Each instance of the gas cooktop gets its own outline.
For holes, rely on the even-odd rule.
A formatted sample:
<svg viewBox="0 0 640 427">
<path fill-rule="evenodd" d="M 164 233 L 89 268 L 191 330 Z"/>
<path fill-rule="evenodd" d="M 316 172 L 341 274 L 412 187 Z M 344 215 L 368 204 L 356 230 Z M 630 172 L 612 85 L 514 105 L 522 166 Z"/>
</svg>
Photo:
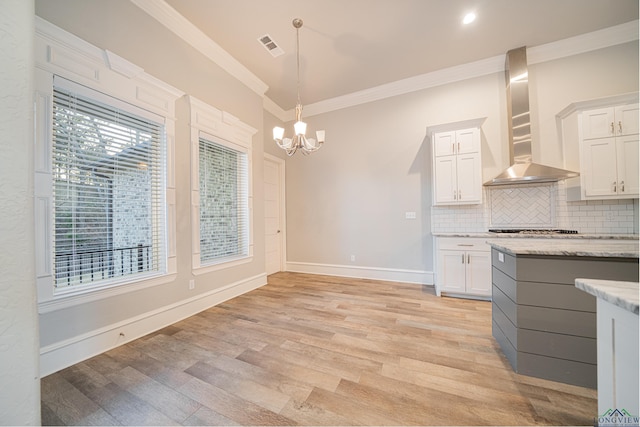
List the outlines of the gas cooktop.
<svg viewBox="0 0 640 427">
<path fill-rule="evenodd" d="M 488 231 L 492 233 L 500 233 L 523 234 L 539 234 L 543 235 L 554 234 L 578 234 L 578 230 L 554 229 L 489 229 Z"/>
</svg>

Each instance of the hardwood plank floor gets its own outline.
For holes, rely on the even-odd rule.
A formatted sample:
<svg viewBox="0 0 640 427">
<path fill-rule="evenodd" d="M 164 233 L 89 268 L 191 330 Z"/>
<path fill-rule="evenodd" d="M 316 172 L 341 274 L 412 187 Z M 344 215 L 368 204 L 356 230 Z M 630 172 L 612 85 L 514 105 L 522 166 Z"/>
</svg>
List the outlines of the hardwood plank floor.
<svg viewBox="0 0 640 427">
<path fill-rule="evenodd" d="M 433 288 L 401 283 L 289 273 L 272 274 L 266 286 L 212 308 L 173 325 L 42 379 L 42 421 L 44 425 L 531 425 L 592 425 L 597 411 L 597 391 L 515 374 L 491 334 L 491 304 L 483 301 L 435 297 Z"/>
</svg>

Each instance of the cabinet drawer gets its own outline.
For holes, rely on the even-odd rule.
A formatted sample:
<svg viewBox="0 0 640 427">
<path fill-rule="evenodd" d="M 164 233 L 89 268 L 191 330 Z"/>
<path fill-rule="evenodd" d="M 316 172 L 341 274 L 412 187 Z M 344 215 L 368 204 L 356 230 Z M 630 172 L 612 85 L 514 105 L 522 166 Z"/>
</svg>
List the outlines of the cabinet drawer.
<svg viewBox="0 0 640 427">
<path fill-rule="evenodd" d="M 451 250 L 474 251 L 479 251 L 490 252 L 491 248 L 486 242 L 486 238 L 450 238 L 438 238 L 437 241 L 439 250 Z"/>
</svg>

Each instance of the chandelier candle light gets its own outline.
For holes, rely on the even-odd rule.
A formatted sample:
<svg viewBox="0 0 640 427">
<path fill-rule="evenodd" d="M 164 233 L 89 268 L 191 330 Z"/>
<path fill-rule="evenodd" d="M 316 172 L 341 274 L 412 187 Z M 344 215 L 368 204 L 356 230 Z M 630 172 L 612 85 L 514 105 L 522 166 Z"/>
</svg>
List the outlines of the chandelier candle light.
<svg viewBox="0 0 640 427">
<path fill-rule="evenodd" d="M 294 130 L 295 134 L 293 138 L 284 138 L 284 128 L 280 127 L 274 127 L 273 132 L 273 137 L 279 147 L 285 150 L 288 156 L 292 156 L 299 150 L 306 155 L 316 151 L 321 147 L 324 142 L 325 136 L 325 130 L 316 131 L 316 135 L 317 139 L 305 137 L 307 124 L 301 120 L 302 112 L 302 105 L 300 101 L 300 71 L 299 48 L 299 30 L 303 24 L 302 19 L 296 18 L 291 22 L 296 30 L 297 89 L 297 102 L 295 108 L 295 117 Z"/>
</svg>

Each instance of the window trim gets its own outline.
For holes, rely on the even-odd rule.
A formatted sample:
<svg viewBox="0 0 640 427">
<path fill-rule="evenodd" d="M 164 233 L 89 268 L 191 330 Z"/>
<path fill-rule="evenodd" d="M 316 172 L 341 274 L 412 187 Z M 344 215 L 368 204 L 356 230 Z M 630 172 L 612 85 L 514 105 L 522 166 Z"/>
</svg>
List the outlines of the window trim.
<svg viewBox="0 0 640 427">
<path fill-rule="evenodd" d="M 41 314 L 173 281 L 177 274 L 176 266 L 175 183 L 175 103 L 184 93 L 147 74 L 139 67 L 108 51 L 100 49 L 36 16 L 35 21 L 35 73 L 34 96 L 35 111 L 34 124 L 34 172 L 36 271 L 38 309 Z M 54 75 L 109 96 L 164 118 L 166 151 L 165 192 L 165 234 L 166 272 L 159 274 L 101 286 L 84 286 L 79 289 L 54 292 L 53 273 L 53 246 L 52 161 L 52 119 Z"/>
<path fill-rule="evenodd" d="M 252 262 L 254 247 L 253 217 L 252 138 L 258 131 L 228 113 L 217 109 L 199 100 L 193 96 L 189 96 L 191 113 L 191 186 L 192 262 L 192 271 L 195 276 Z M 245 152 L 247 156 L 247 164 L 249 239 L 248 255 L 228 258 L 203 264 L 200 260 L 200 207 L 199 174 L 199 146 L 201 138 L 226 146 L 235 150 Z"/>
</svg>

